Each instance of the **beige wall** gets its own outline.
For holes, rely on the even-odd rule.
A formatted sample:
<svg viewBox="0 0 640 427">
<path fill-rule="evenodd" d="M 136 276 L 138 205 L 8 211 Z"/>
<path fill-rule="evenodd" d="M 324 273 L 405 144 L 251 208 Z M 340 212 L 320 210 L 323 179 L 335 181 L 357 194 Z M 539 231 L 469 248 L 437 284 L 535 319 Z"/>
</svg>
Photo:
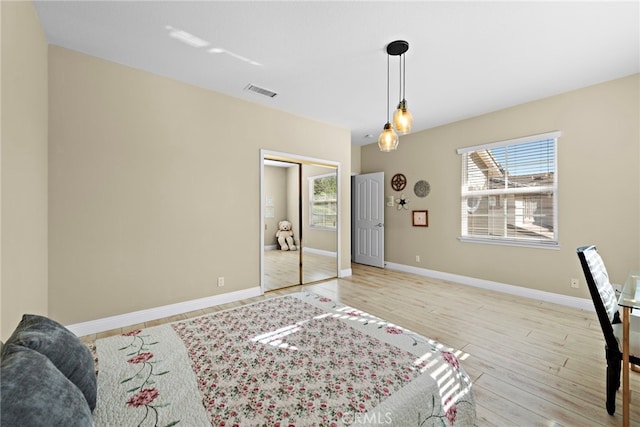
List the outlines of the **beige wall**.
<svg viewBox="0 0 640 427">
<path fill-rule="evenodd" d="M 277 234 L 279 221 L 286 217 L 287 207 L 287 169 L 282 167 L 268 166 L 264 165 L 264 187 L 265 199 L 270 198 L 271 200 L 274 216 L 269 218 L 265 216 L 264 221 L 265 225 L 264 242 L 264 246 L 279 246 L 275 235 Z M 268 208 L 265 201 L 265 210 Z"/>
<path fill-rule="evenodd" d="M 640 266 L 640 175 L 639 171 L 640 145 L 639 74 L 624 78 L 402 137 L 397 152 L 381 153 L 374 143 L 362 148 L 362 173 L 385 171 L 385 195 L 400 196 L 390 188 L 390 179 L 396 173 L 404 173 L 409 181 L 405 192 L 410 202 L 408 211 L 385 208 L 385 261 L 574 296 L 589 298 L 575 250 L 580 245 L 596 244 L 606 262 L 613 280 L 620 282 L 625 279 L 627 271 Z M 457 148 L 555 130 L 564 132 L 558 143 L 559 221 L 558 227 L 560 250 L 539 249 L 467 243 L 460 243 L 460 209 L 461 161 L 456 152 Z M 411 226 L 411 209 L 429 209 L 429 228 L 420 228 Z M 431 182 L 431 192 L 425 199 L 413 195 L 413 186 L 420 178 Z M 570 280 L 573 276 L 582 280 L 580 289 L 570 289 Z M 415 262 L 415 255 L 420 255 L 421 263 Z"/>
<path fill-rule="evenodd" d="M 353 174 L 357 174 L 361 173 L 361 147 L 359 146 L 354 146 L 356 145 L 352 146 L 351 159 L 351 173 Z"/>
<path fill-rule="evenodd" d="M 1 272 L 0 277 L 1 337 L 6 340 L 19 321 L 23 313 L 48 314 L 47 255 L 47 44 L 32 2 L 17 2 L 1 1 L 0 5 L 1 17 L 1 195 Z"/>
<path fill-rule="evenodd" d="M 223 95 L 51 45 L 49 50 L 50 182 L 50 276 L 50 314 L 64 323 L 74 323 L 259 286 L 260 228 L 259 160 L 261 148 L 340 162 L 345 165 L 343 181 L 348 183 L 351 150 L 349 131 Z M 348 223 L 341 241 L 346 255 L 342 262 L 348 269 L 350 244 Z M 350 207 L 347 199 L 341 204 L 343 217 L 350 218 Z M 225 276 L 225 286 L 222 290 L 215 285 L 218 276 Z"/>
</svg>

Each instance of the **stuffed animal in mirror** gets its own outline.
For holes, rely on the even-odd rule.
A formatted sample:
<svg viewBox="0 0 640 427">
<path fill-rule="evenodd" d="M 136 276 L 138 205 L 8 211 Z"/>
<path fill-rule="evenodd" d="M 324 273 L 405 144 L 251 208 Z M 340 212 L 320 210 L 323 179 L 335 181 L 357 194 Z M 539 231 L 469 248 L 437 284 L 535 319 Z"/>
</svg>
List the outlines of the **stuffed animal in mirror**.
<svg viewBox="0 0 640 427">
<path fill-rule="evenodd" d="M 291 250 L 295 251 L 297 249 L 294 243 L 292 225 L 288 220 L 282 220 L 284 221 L 279 221 L 278 226 L 279 229 L 276 234 L 276 237 L 282 251 L 286 251 Z"/>
</svg>

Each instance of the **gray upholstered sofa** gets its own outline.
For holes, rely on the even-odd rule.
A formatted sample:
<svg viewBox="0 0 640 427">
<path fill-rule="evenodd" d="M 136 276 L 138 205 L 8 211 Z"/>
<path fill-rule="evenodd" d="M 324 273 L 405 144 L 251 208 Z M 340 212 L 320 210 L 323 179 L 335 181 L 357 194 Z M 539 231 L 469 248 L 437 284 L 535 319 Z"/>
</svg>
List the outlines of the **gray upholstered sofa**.
<svg viewBox="0 0 640 427">
<path fill-rule="evenodd" d="M 88 347 L 70 331 L 57 322 L 42 316 L 25 314 L 13 333 L 0 349 L 0 423 L 3 427 L 18 426 L 23 427 L 48 426 L 93 426 L 92 412 L 96 404 L 96 375 L 93 357 Z"/>
</svg>

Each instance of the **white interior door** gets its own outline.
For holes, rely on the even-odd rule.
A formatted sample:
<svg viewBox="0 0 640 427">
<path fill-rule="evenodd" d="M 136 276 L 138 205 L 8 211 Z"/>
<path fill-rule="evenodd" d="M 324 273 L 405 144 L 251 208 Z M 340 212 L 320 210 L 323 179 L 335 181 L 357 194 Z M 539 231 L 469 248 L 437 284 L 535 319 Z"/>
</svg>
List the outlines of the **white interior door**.
<svg viewBox="0 0 640 427">
<path fill-rule="evenodd" d="M 354 233 L 353 231 L 354 262 L 379 267 L 384 267 L 384 172 L 369 173 L 354 176 L 353 201 Z"/>
</svg>

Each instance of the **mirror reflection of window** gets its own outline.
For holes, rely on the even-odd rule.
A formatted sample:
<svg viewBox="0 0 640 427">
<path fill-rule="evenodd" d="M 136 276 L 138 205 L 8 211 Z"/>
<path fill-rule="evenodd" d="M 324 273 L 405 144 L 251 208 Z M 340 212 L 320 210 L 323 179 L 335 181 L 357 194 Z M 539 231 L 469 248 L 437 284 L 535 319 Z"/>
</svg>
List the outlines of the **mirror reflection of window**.
<svg viewBox="0 0 640 427">
<path fill-rule="evenodd" d="M 335 229 L 337 224 L 337 178 L 335 173 L 309 178 L 310 186 L 310 226 Z"/>
<path fill-rule="evenodd" d="M 303 222 L 303 283 L 310 283 L 337 276 L 337 239 L 338 205 L 337 172 L 336 168 L 318 165 L 303 165 L 303 176 L 306 180 L 307 186 L 307 191 L 302 197 L 304 205 L 302 214 Z"/>
</svg>

